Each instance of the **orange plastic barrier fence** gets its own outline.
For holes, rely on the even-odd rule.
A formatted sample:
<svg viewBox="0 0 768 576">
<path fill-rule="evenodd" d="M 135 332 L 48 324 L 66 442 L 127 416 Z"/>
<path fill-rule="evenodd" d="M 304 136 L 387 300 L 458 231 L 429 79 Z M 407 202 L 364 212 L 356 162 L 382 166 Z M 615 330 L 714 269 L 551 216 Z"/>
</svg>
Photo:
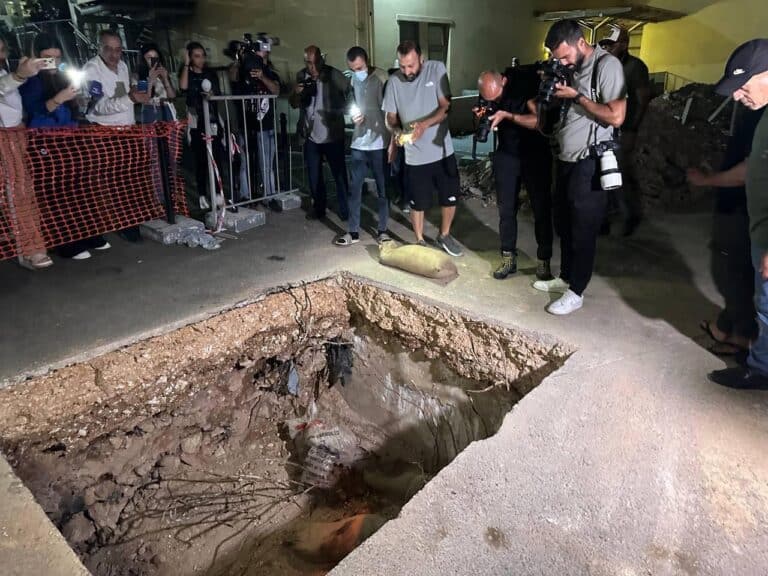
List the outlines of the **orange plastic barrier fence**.
<svg viewBox="0 0 768 576">
<path fill-rule="evenodd" d="M 186 126 L 183 122 L 160 123 L 117 128 L 90 126 L 68 129 L 0 129 L 0 223 L 0 260 L 25 255 L 85 238 L 134 226 L 150 220 L 166 217 L 165 182 L 169 185 L 175 214 L 188 215 L 183 177 L 180 167 L 182 140 Z M 162 161 L 160 151 L 166 151 L 167 162 Z M 163 176 L 162 167 L 167 166 L 167 181 Z"/>
</svg>

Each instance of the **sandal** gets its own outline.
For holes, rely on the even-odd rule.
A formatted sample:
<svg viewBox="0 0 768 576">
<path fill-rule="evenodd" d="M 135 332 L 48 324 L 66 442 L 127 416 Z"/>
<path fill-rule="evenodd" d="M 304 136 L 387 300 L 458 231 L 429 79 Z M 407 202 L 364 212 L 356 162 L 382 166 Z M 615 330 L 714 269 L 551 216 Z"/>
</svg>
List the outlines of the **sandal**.
<svg viewBox="0 0 768 576">
<path fill-rule="evenodd" d="M 351 233 L 347 233 L 339 236 L 334 240 L 334 244 L 338 246 L 350 246 L 359 242 L 359 237 L 353 237 Z"/>
<path fill-rule="evenodd" d="M 713 340 L 717 343 L 721 343 L 722 344 L 727 343 L 726 340 L 716 338 L 713 332 L 713 322 L 707 320 L 703 320 L 699 325 L 702 330 Z"/>
<path fill-rule="evenodd" d="M 30 270 L 38 270 L 47 268 L 53 265 L 53 260 L 44 252 L 39 252 L 27 257 L 21 255 L 18 259 L 19 265 Z"/>
<path fill-rule="evenodd" d="M 734 356 L 747 351 L 742 348 L 734 344 L 716 341 L 706 348 L 708 351 L 717 356 Z"/>
</svg>

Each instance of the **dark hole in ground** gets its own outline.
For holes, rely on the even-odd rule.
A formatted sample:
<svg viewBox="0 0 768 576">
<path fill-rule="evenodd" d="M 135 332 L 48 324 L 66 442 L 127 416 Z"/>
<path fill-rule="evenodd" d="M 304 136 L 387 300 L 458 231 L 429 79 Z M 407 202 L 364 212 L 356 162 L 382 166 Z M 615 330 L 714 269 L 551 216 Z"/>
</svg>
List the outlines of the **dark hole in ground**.
<svg viewBox="0 0 768 576">
<path fill-rule="evenodd" d="M 137 409 L 135 393 L 111 398 L 60 422 L 61 426 L 11 440 L 9 431 L 3 434 L 4 448 L 16 470 L 94 575 L 200 575 L 318 574 L 326 572 L 389 519 L 395 518 L 404 504 L 471 442 L 495 434 L 505 415 L 524 393 L 559 366 L 567 352 L 558 345 L 477 321 L 357 282 L 327 293 L 295 290 L 255 305 L 267 320 L 292 302 L 294 326 L 261 327 L 246 339 L 239 334 L 249 309 L 226 313 L 216 326 L 206 322 L 137 346 L 117 358 L 91 362 L 97 386 L 105 390 L 111 363 L 132 355 L 134 362 L 161 346 L 178 352 L 180 367 L 168 375 L 168 368 L 143 381 L 145 410 L 139 415 L 120 416 Z M 225 337 L 234 326 L 235 352 L 201 362 L 188 361 L 183 355 L 187 342 L 212 342 Z"/>
</svg>

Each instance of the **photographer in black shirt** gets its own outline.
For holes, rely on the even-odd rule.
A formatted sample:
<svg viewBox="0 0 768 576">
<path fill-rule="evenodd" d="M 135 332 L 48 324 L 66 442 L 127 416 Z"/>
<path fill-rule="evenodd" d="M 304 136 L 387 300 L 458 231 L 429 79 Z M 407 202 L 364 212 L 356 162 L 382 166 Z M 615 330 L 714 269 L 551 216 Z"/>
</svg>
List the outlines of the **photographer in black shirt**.
<svg viewBox="0 0 768 576">
<path fill-rule="evenodd" d="M 519 117 L 525 117 L 533 124 L 536 117 L 528 107 L 527 102 L 537 95 L 539 79 L 534 66 L 517 66 L 506 70 L 502 73 L 491 71 L 482 72 L 478 80 L 480 100 L 474 111 L 480 122 L 479 139 L 483 140 L 489 130 L 497 130 L 498 147 L 493 154 L 493 164 L 498 201 L 502 262 L 493 274 L 495 279 L 503 279 L 517 271 L 517 216 L 521 183 L 525 182 L 534 214 L 538 264 L 537 269 L 537 279 L 551 280 L 550 261 L 552 254 L 553 237 L 551 188 L 552 182 L 552 157 L 548 139 L 540 133 L 522 126 Z"/>
</svg>

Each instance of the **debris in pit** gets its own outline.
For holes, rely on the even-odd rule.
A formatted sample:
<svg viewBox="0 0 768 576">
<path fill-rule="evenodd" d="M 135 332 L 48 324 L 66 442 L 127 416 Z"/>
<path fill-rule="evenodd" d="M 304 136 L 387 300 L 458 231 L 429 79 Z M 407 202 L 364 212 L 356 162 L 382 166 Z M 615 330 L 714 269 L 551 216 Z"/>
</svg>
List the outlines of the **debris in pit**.
<svg viewBox="0 0 768 576">
<path fill-rule="evenodd" d="M 360 514 L 339 521 L 326 523 L 312 522 L 298 528 L 284 543 L 289 546 L 297 553 L 303 557 L 314 562 L 333 564 L 339 562 L 386 523 L 387 519 L 381 516 L 373 514 Z"/>
<path fill-rule="evenodd" d="M 343 386 L 346 380 L 352 373 L 354 359 L 353 356 L 353 344 L 344 341 L 340 338 L 335 338 L 326 344 L 327 363 L 329 372 L 329 382 L 331 386 L 341 383 Z"/>
</svg>

